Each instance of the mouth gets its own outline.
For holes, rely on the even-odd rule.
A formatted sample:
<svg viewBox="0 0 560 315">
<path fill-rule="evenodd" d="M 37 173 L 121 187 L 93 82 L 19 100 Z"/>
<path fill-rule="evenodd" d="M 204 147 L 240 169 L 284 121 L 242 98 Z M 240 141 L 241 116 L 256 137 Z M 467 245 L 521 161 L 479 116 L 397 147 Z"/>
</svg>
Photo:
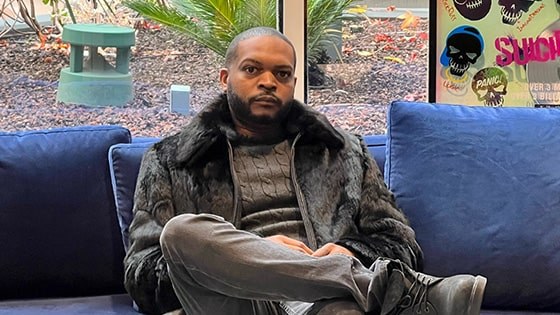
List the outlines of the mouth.
<svg viewBox="0 0 560 315">
<path fill-rule="evenodd" d="M 259 96 L 254 98 L 252 102 L 253 103 L 258 103 L 265 104 L 276 105 L 280 104 L 280 100 L 275 97 L 266 95 L 268 96 Z"/>
</svg>

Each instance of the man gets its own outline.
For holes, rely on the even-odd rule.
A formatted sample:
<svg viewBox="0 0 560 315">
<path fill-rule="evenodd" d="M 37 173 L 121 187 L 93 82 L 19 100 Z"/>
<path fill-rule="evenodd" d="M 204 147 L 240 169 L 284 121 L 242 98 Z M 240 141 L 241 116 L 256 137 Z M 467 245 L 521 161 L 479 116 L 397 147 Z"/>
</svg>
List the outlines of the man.
<svg viewBox="0 0 560 315">
<path fill-rule="evenodd" d="M 422 255 L 413 231 L 383 182 L 380 172 L 360 138 L 336 129 L 321 114 L 294 100 L 296 58 L 293 46 L 285 36 L 271 28 L 259 27 L 243 32 L 232 41 L 226 55 L 225 68 L 220 71 L 220 81 L 225 93 L 196 116 L 182 131 L 155 144 L 144 156 L 136 189 L 133 221 L 130 227 L 131 246 L 125 259 L 125 286 L 141 310 L 148 313 L 162 313 L 181 308 L 188 314 L 395 314 L 413 312 L 420 314 L 478 315 L 486 281 L 483 277 L 464 275 L 447 278 L 437 278 L 412 271 L 422 267 Z"/>
</svg>

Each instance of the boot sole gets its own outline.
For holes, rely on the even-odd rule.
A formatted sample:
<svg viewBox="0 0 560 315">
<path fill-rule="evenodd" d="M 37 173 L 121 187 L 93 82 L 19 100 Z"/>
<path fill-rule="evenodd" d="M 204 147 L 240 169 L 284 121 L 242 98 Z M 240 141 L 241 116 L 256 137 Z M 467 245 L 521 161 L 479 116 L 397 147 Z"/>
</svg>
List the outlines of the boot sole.
<svg viewBox="0 0 560 315">
<path fill-rule="evenodd" d="M 470 301 L 469 306 L 467 313 L 469 315 L 480 315 L 480 310 L 487 281 L 486 277 L 480 276 L 476 276 L 474 284 L 472 288 Z"/>
</svg>

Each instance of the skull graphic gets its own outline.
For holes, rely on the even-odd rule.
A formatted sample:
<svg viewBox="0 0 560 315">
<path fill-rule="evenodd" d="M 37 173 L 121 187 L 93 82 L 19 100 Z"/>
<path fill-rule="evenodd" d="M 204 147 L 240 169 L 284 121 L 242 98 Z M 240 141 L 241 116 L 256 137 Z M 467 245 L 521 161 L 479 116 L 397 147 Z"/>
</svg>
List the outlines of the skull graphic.
<svg viewBox="0 0 560 315">
<path fill-rule="evenodd" d="M 488 13 L 490 11 L 492 0 L 454 0 L 455 7 L 462 16 L 470 20 L 479 20 L 485 17 Z"/>
<path fill-rule="evenodd" d="M 501 8 L 502 20 L 504 24 L 514 25 L 521 17 L 523 14 L 523 12 L 528 12 L 529 8 L 537 1 L 542 1 L 540 0 L 499 0 L 498 4 L 503 7 Z"/>
<path fill-rule="evenodd" d="M 478 100 L 483 102 L 487 106 L 491 106 L 495 107 L 502 106 L 504 101 L 504 97 L 507 93 L 507 84 L 508 86 L 507 76 L 504 71 L 499 68 L 493 67 L 485 68 L 477 72 L 473 78 L 471 87 L 473 91 L 477 96 Z"/>
<path fill-rule="evenodd" d="M 474 64 L 481 55 L 484 47 L 484 43 L 480 32 L 475 28 L 471 26 L 460 26 L 452 31 L 448 36 L 446 42 L 446 46 L 440 58 L 440 62 L 445 66 L 449 66 L 451 74 L 455 76 L 462 76 L 469 68 L 471 64 Z"/>
</svg>

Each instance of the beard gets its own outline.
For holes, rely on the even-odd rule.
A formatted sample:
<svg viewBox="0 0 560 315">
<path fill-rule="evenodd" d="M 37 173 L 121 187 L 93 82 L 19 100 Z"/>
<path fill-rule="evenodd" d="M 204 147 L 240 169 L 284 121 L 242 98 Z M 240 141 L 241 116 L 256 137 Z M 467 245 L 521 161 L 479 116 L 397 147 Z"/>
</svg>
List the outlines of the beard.
<svg viewBox="0 0 560 315">
<path fill-rule="evenodd" d="M 265 124 L 277 124 L 283 122 L 287 116 L 291 108 L 291 101 L 283 103 L 275 96 L 269 93 L 265 93 L 252 97 L 246 102 L 236 93 L 234 92 L 232 87 L 230 85 L 227 90 L 227 99 L 230 110 L 237 120 L 245 123 L 262 125 Z M 256 115 L 251 110 L 251 106 L 258 98 L 263 96 L 270 97 L 274 97 L 277 103 L 278 111 L 273 115 Z"/>
</svg>

